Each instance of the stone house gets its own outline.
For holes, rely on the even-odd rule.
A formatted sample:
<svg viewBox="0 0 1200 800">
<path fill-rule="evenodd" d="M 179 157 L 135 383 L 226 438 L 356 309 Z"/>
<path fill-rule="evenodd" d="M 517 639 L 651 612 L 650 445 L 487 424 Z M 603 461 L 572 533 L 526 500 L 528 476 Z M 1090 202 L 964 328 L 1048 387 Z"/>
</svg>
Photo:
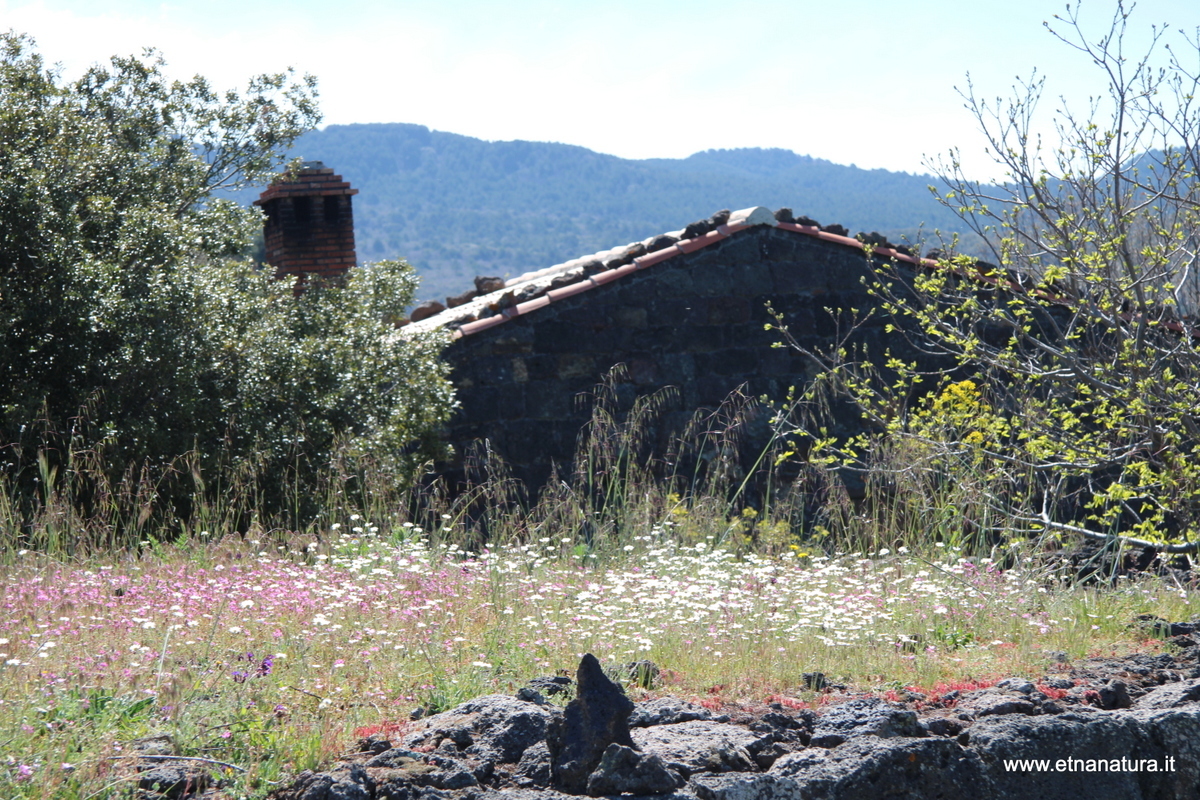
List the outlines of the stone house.
<svg viewBox="0 0 1200 800">
<path fill-rule="evenodd" d="M 842 228 L 758 207 L 714 216 L 670 232 L 509 279 L 477 278 L 475 291 L 415 308 L 405 332 L 447 328 L 454 338 L 445 352 L 462 407 L 448 428 L 449 439 L 461 456 L 474 441 L 486 440 L 531 487 L 543 484 L 553 464 L 570 466 L 580 432 L 592 413 L 586 400 L 615 364 L 625 365 L 615 387 L 624 401 L 669 386 L 677 389 L 661 416 L 655 432 L 661 448 L 701 409 L 714 409 L 736 389 L 753 398 L 783 399 L 790 389 L 812 378 L 814 365 L 794 349 L 773 347 L 779 336 L 765 327 L 773 321 L 767 306 L 780 313 L 793 336 L 808 348 L 832 345 L 851 310 L 865 312 L 876 304 L 865 286 L 873 262 L 892 261 L 914 266 L 921 262 L 906 249 L 885 244 L 869 248 Z M 874 317 L 854 331 L 853 342 L 879 354 L 887 347 L 913 358 L 904 337 L 886 331 L 886 320 Z M 745 446 L 751 451 L 765 444 L 769 412 L 759 412 Z"/>
<path fill-rule="evenodd" d="M 758 207 L 733 212 L 723 211 L 686 227 L 508 279 L 479 277 L 474 288 L 457 297 L 418 306 L 399 335 L 444 327 L 454 339 L 444 352 L 461 407 L 446 432 L 460 460 L 445 467 L 453 475 L 474 443 L 486 440 L 529 487 L 543 485 L 553 465 L 570 466 L 580 432 L 591 416 L 590 396 L 618 364 L 612 387 L 626 409 L 635 397 L 674 387 L 653 429 L 654 446 L 662 453 L 698 412 L 718 408 L 732 393 L 778 401 L 813 377 L 814 365 L 794 349 L 774 347 L 779 335 L 765 328 L 774 321 L 767 307 L 779 313 L 796 341 L 813 350 L 833 345 L 850 315 L 863 316 L 876 305 L 865 284 L 874 264 L 933 265 L 873 234 L 851 239 L 844 228 Z M 351 198 L 358 192 L 321 162 L 308 162 L 294 177 L 273 183 L 255 203 L 264 209 L 267 258 L 279 277 L 297 280 L 297 292 L 308 278 L 334 279 L 356 264 Z M 887 349 L 909 360 L 925 358 L 887 328 L 889 320 L 877 314 L 855 329 L 851 343 L 877 355 Z M 747 413 L 742 458 L 752 460 L 769 438 L 770 408 Z M 842 408 L 840 433 L 856 431 L 857 416 Z"/>
</svg>

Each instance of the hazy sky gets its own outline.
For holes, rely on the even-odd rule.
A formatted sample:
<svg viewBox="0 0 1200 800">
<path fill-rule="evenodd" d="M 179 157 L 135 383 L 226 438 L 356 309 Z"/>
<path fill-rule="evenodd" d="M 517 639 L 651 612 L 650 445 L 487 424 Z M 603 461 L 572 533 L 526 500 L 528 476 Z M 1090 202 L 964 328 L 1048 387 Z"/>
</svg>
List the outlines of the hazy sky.
<svg viewBox="0 0 1200 800">
<path fill-rule="evenodd" d="M 203 73 L 222 89 L 240 86 L 250 74 L 291 67 L 318 75 L 326 123 L 407 122 L 491 140 L 561 141 L 628 158 L 681 157 L 709 148 L 778 147 L 857 166 L 923 173 L 923 160 L 958 145 L 976 172 L 987 171 L 982 140 L 954 87 L 964 87 L 967 71 L 983 95 L 1007 94 L 1013 81 L 1036 67 L 1049 76 L 1044 112 L 1052 112 L 1061 93 L 1079 106 L 1103 86 L 1088 59 L 1053 40 L 1041 24 L 1063 10 L 1063 3 L 1046 0 L 906 0 L 711 2 L 704 0 L 570 2 L 442 0 L 204 0 L 0 0 L 0 28 L 32 34 L 48 63 L 60 63 L 68 76 L 115 53 L 130 54 L 152 45 L 164 53 L 171 72 L 182 78 Z M 1154 22 L 1195 32 L 1200 20 L 1198 0 L 1142 0 L 1131 19 L 1140 39 Z M 1115 3 L 1085 0 L 1082 11 L 1090 29 L 1104 31 Z"/>
</svg>

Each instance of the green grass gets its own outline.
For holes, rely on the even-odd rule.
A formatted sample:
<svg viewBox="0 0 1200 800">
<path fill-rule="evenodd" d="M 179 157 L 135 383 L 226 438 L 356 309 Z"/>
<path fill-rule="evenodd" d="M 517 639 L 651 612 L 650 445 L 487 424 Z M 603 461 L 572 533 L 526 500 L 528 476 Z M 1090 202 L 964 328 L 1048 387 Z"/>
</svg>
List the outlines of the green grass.
<svg viewBox="0 0 1200 800">
<path fill-rule="evenodd" d="M 918 553 L 798 557 L 793 550 L 772 558 L 679 540 L 665 521 L 613 552 L 599 553 L 568 535 L 467 552 L 453 544 L 453 528 L 435 540 L 414 528 L 358 519 L 316 538 L 242 540 L 235 536 L 205 545 L 169 546 L 139 557 L 125 554 L 65 564 L 29 551 L 5 567 L 0 622 L 0 738 L 9 762 L 0 766 L 0 795 L 7 797 L 83 797 L 116 793 L 127 784 L 120 758 L 138 736 L 169 732 L 183 755 L 213 759 L 241 768 L 224 770 L 240 792 L 261 793 L 302 769 L 318 767 L 352 744 L 357 730 L 404 721 L 416 705 L 434 712 L 481 693 L 511 692 L 533 676 L 573 669 L 583 651 L 618 664 L 647 657 L 664 669 L 666 693 L 710 701 L 761 701 L 780 695 L 816 705 L 821 697 L 806 689 L 802 673 L 821 671 L 831 680 L 878 691 L 1041 674 L 1054 650 L 1074 658 L 1160 647 L 1128 626 L 1137 613 L 1189 619 L 1199 611 L 1194 596 L 1149 578 L 1108 589 L 1046 586 L 1043 576 L 1018 569 L 1003 571 L 944 547 Z"/>
<path fill-rule="evenodd" d="M 407 490 L 385 474 L 344 470 L 324 488 L 325 515 L 314 521 L 256 519 L 250 490 L 219 494 L 200 504 L 188 520 L 159 520 L 136 505 L 154 493 L 131 487 L 120 502 L 86 518 L 77 513 L 68 491 L 51 491 L 31 513 L 0 491 L 0 798 L 80 798 L 132 796 L 131 745 L 139 737 L 169 733 L 179 755 L 210 760 L 232 796 L 262 796 L 302 770 L 325 766 L 367 732 L 400 730 L 416 706 L 435 713 L 481 693 L 513 692 L 534 676 L 573 671 L 585 651 L 614 664 L 649 658 L 662 669 L 662 685 L 652 691 L 715 705 L 776 699 L 818 707 L 828 696 L 806 688 L 805 672 L 882 695 L 909 686 L 928 693 L 1045 673 L 1059 652 L 1071 660 L 1164 647 L 1129 624 L 1141 613 L 1179 621 L 1200 616 L 1194 593 L 1152 577 L 1085 586 L 1065 582 L 1053 559 L 1054 539 L 999 538 L 965 500 L 984 474 L 923 481 L 853 504 L 833 483 L 804 482 L 825 498 L 814 518 L 800 495 L 778 489 L 754 504 L 743 495 L 746 472 L 724 461 L 738 424 L 737 414 L 711 417 L 669 464 L 688 465 L 687 454 L 710 454 L 718 469 L 671 467 L 639 461 L 641 429 L 653 415 L 653 397 L 618 425 L 616 414 L 598 413 L 571 480 L 523 504 L 498 463 L 453 501 L 437 485 Z"/>
</svg>

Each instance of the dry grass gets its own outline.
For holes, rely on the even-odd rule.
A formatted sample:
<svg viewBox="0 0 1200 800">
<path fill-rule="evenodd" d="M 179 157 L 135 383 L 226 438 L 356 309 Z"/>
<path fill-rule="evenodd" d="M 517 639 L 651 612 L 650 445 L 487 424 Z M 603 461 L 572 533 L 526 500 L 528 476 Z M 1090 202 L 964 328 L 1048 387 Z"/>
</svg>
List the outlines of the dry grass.
<svg viewBox="0 0 1200 800">
<path fill-rule="evenodd" d="M 417 705 L 434 712 L 481 693 L 513 691 L 534 676 L 573 670 L 584 651 L 616 664 L 649 658 L 663 669 L 663 692 L 716 704 L 786 698 L 790 704 L 819 704 L 824 696 L 807 688 L 805 672 L 883 694 L 906 686 L 932 691 L 1014 675 L 1039 676 L 1058 653 L 1071 659 L 1162 647 L 1128 624 L 1145 612 L 1176 620 L 1200 616 L 1200 603 L 1181 587 L 1151 578 L 1086 587 L 1064 583 L 1035 555 L 1048 541 L 1000 547 L 983 532 L 967 536 L 953 496 L 917 489 L 857 506 L 828 485 L 817 517 L 784 490 L 769 493 L 772 502 L 747 500 L 745 474 L 726 458 L 735 448 L 740 411 L 698 421 L 689 459 L 683 446 L 666 465 L 640 458 L 639 436 L 655 411 L 649 404 L 620 424 L 616 413 L 599 414 L 573 475 L 532 504 L 522 503 L 499 462 L 484 463 L 480 481 L 452 500 L 437 486 L 406 490 L 371 472 L 342 471 L 329 478 L 325 516 L 302 527 L 287 519 L 271 529 L 255 520 L 239 535 L 236 520 L 254 518 L 233 492 L 217 496 L 170 530 L 135 511 L 139 491 L 127 492 L 130 506 L 103 519 L 80 519 L 61 492 L 24 517 L 9 496 L 0 497 L 0 573 L 0 797 L 116 797 L 133 791 L 124 758 L 137 737 L 168 732 L 182 755 L 224 762 L 233 795 L 259 796 L 302 769 L 319 767 L 352 743 L 355 731 L 400 723 Z M 951 492 L 965 480 L 926 482 Z M 136 520 L 135 530 L 117 530 L 120 520 Z"/>
<path fill-rule="evenodd" d="M 289 773 L 316 766 L 349 743 L 355 728 L 404 719 L 416 705 L 435 711 L 477 694 L 512 691 L 533 676 L 573 669 L 583 651 L 619 664 L 647 657 L 665 670 L 665 693 L 760 702 L 776 694 L 815 704 L 820 697 L 805 688 L 803 672 L 822 672 L 831 680 L 876 690 L 1039 673 L 1055 650 L 1074 658 L 1156 646 L 1127 626 L 1139 612 L 1188 619 L 1199 611 L 1192 595 L 1149 579 L 1109 589 L 1049 587 L 1036 574 L 1007 570 L 936 547 L 935 559 L 897 553 L 816 557 L 740 555 L 702 542 L 683 545 L 661 524 L 615 552 L 599 553 L 571 536 L 467 552 L 452 544 L 436 544 L 415 528 L 358 519 L 315 539 L 243 541 L 239 538 L 69 566 L 29 552 L 4 569 L 3 612 L 0 616 L 0 738 L 11 761 L 0 769 L 0 788 L 4 797 L 87 796 L 118 781 L 114 760 L 135 737 L 170 732 L 184 754 L 236 764 L 247 772 L 229 774 L 246 791 L 263 791 Z"/>
</svg>

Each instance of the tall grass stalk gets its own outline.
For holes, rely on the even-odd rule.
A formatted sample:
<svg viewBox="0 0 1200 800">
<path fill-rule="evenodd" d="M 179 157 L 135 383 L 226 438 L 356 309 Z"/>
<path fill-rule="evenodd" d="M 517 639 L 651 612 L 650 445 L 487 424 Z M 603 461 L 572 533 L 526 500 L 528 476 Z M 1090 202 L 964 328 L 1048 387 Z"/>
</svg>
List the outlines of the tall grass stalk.
<svg viewBox="0 0 1200 800">
<path fill-rule="evenodd" d="M 458 492 L 425 474 L 394 476 L 349 453 L 331 463 L 313 497 L 290 499 L 275 517 L 261 513 L 253 461 L 207 477 L 186 457 L 157 472 L 142 468 L 115 487 L 101 481 L 91 454 L 79 453 L 62 474 L 45 473 L 36 502 L 0 485 L 0 529 L 4 534 L 0 610 L 0 739 L 12 760 L 0 764 L 0 797 L 99 797 L 127 785 L 129 763 L 118 760 L 139 736 L 168 732 L 180 754 L 236 764 L 232 792 L 256 798 L 297 772 L 325 764 L 364 731 L 402 728 L 414 707 L 433 713 L 477 694 L 512 691 L 533 676 L 571 670 L 589 650 L 614 665 L 650 658 L 664 670 L 659 691 L 717 704 L 784 696 L 818 707 L 829 698 L 808 685 L 805 672 L 871 692 L 1044 674 L 1054 660 L 1165 647 L 1129 623 L 1140 613 L 1187 620 L 1200 613 L 1194 593 L 1169 581 L 1120 579 L 1092 587 L 1069 583 L 1044 559 L 1057 545 L 1041 531 L 1018 542 L 999 537 L 1014 527 L 976 499 L 992 479 L 987 465 L 971 458 L 932 460 L 915 444 L 878 441 L 863 460 L 865 496 L 853 499 L 835 472 L 777 457 L 792 446 L 777 435 L 749 447 L 763 410 L 741 395 L 694 421 L 662 456 L 656 455 L 657 421 L 672 399 L 666 394 L 643 398 L 622 415 L 612 383 L 601 389 L 575 461 L 533 498 L 487 445 L 471 456 L 468 484 Z M 185 480 L 197 490 L 186 515 L 167 515 L 159 499 L 166 484 Z M 315 501 L 321 512 L 308 520 L 297 515 Z"/>
</svg>

